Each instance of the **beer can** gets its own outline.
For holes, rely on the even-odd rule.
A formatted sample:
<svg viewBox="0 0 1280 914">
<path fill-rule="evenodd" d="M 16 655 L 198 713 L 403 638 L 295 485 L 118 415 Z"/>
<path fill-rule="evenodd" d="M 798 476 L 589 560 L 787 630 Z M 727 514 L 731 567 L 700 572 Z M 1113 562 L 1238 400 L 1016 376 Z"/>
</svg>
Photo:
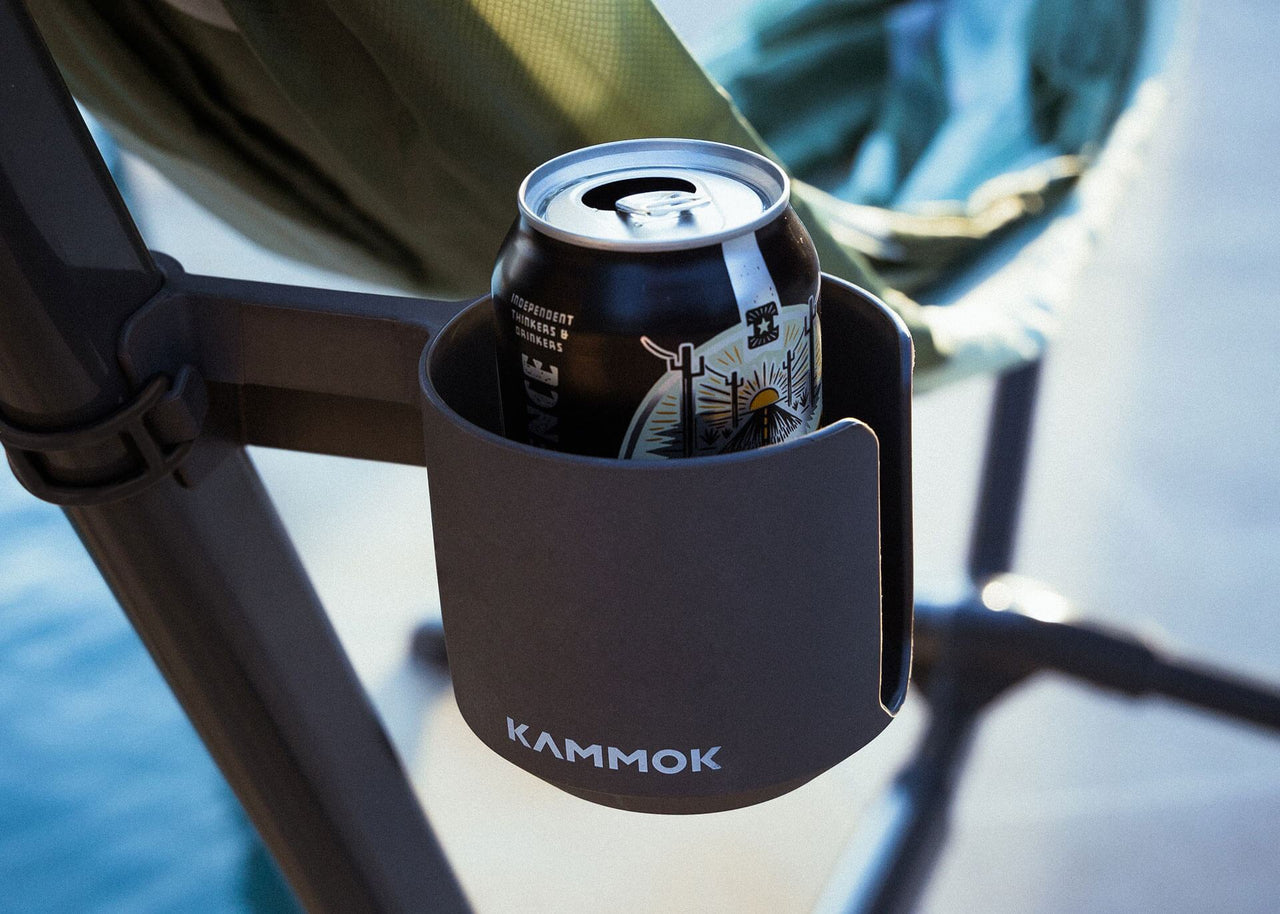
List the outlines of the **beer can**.
<svg viewBox="0 0 1280 914">
<path fill-rule="evenodd" d="M 530 173 L 519 190 L 519 215 L 501 249 L 492 282 L 503 429 L 508 438 L 533 446 L 592 456 L 650 460 L 723 454 L 778 443 L 815 430 L 821 417 L 822 371 L 818 260 L 813 243 L 789 202 L 789 180 L 781 168 L 763 156 L 728 145 L 685 139 L 640 139 L 587 147 L 551 160 Z"/>
</svg>

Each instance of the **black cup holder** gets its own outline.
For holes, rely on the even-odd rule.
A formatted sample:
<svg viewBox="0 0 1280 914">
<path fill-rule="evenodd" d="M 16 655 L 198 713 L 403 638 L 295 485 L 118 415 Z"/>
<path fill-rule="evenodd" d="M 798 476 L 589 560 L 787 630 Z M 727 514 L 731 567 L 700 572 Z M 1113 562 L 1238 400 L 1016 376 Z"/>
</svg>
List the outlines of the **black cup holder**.
<svg viewBox="0 0 1280 914">
<path fill-rule="evenodd" d="M 433 340 L 423 358 L 421 380 L 435 543 L 447 649 L 459 709 L 479 738 L 505 758 L 568 792 L 608 805 L 640 811 L 683 813 L 729 809 L 771 798 L 802 784 L 861 748 L 886 726 L 905 695 L 911 651 L 910 340 L 900 320 L 879 301 L 847 283 L 824 276 L 822 289 L 825 425 L 810 436 L 740 454 L 661 462 L 622 461 L 546 452 L 499 436 L 492 319 L 487 298 L 466 309 Z"/>
</svg>

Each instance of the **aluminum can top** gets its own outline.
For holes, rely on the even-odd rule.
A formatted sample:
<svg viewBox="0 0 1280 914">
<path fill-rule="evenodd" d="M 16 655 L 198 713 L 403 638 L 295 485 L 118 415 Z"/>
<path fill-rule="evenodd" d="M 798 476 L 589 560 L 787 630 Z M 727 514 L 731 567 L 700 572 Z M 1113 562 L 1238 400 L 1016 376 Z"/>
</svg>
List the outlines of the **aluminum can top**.
<svg viewBox="0 0 1280 914">
<path fill-rule="evenodd" d="M 683 250 L 718 244 L 758 229 L 778 217 L 789 204 L 789 178 L 779 166 L 763 156 L 732 146 L 693 139 L 630 139 L 589 147 L 554 158 L 527 175 L 519 191 L 519 210 L 532 228 L 553 238 L 582 247 L 633 252 Z"/>
</svg>

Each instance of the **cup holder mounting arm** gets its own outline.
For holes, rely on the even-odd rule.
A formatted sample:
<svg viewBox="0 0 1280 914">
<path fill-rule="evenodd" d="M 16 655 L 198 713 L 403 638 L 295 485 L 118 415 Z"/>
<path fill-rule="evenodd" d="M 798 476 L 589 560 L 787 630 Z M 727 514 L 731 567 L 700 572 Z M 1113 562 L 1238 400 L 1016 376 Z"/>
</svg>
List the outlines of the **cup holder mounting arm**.
<svg viewBox="0 0 1280 914">
<path fill-rule="evenodd" d="M 158 374 L 173 375 L 183 364 L 195 366 L 209 385 L 211 405 L 209 427 L 214 436 L 241 443 L 422 466 L 425 462 L 419 406 L 418 363 L 429 339 L 470 303 L 308 288 L 186 274 L 174 259 L 158 254 L 156 259 L 165 277 L 164 287 L 126 322 L 120 334 L 119 357 L 125 372 L 137 385 Z"/>
</svg>

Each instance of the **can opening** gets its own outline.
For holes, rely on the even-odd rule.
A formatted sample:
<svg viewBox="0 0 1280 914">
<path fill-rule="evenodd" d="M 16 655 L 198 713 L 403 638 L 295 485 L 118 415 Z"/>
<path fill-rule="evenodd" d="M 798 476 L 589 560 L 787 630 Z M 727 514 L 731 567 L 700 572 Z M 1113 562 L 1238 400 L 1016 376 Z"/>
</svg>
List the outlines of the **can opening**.
<svg viewBox="0 0 1280 914">
<path fill-rule="evenodd" d="M 672 176 L 647 176 L 619 180 L 608 182 L 595 187 L 583 194 L 582 202 L 593 209 L 610 212 L 615 211 L 617 202 L 622 198 L 636 194 L 654 192 L 677 192 L 696 193 L 698 189 L 692 182 Z"/>
</svg>

